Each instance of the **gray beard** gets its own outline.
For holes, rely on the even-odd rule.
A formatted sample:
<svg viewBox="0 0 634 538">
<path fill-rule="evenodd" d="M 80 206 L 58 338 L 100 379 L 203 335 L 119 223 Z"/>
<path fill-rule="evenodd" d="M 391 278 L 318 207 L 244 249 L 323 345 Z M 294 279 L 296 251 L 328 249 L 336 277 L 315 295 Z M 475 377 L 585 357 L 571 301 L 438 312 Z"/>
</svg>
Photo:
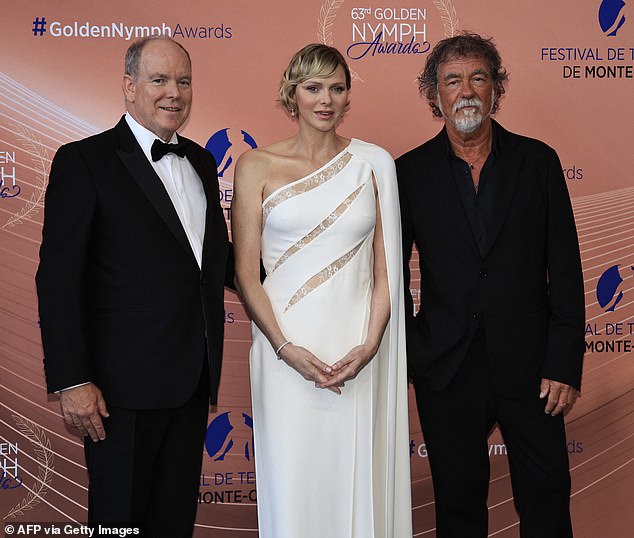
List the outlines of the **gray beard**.
<svg viewBox="0 0 634 538">
<path fill-rule="evenodd" d="M 486 115 L 482 115 L 482 103 L 479 98 L 475 98 L 480 108 L 480 110 L 472 115 L 461 118 L 455 118 L 448 119 L 458 132 L 462 134 L 469 134 L 477 130 L 483 123 L 486 117 L 489 117 L 494 105 L 494 96 L 492 91 L 491 107 L 489 111 Z M 446 117 L 442 108 L 441 100 L 438 98 L 438 107 L 443 117 Z M 457 112 L 455 109 L 453 113 Z"/>
<path fill-rule="evenodd" d="M 484 118 L 482 114 L 479 112 L 473 116 L 456 119 L 454 117 L 451 121 L 453 125 L 457 131 L 463 134 L 469 134 L 475 131 L 483 124 Z"/>
</svg>

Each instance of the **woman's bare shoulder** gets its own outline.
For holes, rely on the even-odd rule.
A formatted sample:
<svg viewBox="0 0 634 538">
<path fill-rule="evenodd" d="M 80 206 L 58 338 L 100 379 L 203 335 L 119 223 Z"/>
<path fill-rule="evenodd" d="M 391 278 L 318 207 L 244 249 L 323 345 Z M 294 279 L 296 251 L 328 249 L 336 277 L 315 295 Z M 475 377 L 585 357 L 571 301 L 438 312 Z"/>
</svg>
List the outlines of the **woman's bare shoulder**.
<svg viewBox="0 0 634 538">
<path fill-rule="evenodd" d="M 273 165 L 290 157 L 291 139 L 286 139 L 259 148 L 255 148 L 245 152 L 239 157 L 238 162 L 246 166 Z"/>
<path fill-rule="evenodd" d="M 289 140 L 284 140 L 259 148 L 252 149 L 242 154 L 239 158 L 236 165 L 236 177 L 245 174 L 252 178 L 261 179 L 268 177 L 285 164 L 290 156 L 290 145 Z"/>
</svg>

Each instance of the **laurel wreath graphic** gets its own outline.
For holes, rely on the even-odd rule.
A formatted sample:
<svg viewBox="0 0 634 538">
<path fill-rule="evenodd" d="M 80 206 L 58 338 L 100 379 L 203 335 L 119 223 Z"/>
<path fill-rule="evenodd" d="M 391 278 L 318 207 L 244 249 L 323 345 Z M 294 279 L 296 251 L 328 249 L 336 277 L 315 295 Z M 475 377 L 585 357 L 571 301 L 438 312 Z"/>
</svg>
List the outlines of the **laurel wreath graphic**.
<svg viewBox="0 0 634 538">
<path fill-rule="evenodd" d="M 37 183 L 35 190 L 22 208 L 17 212 L 11 216 L 2 228 L 14 227 L 18 224 L 22 224 L 25 220 L 31 220 L 34 215 L 38 213 L 43 206 L 47 180 L 50 170 L 50 161 L 48 151 L 34 133 L 25 127 L 13 124 L 9 126 L 19 132 L 19 138 L 24 148 L 32 157 L 32 161 L 35 167 Z"/>
<path fill-rule="evenodd" d="M 457 17 L 455 8 L 450 0 L 433 0 L 433 3 L 439 11 L 443 25 L 446 38 L 452 37 L 458 32 L 459 21 Z"/>
<path fill-rule="evenodd" d="M 22 515 L 27 511 L 31 510 L 41 502 L 41 498 L 45 495 L 52 481 L 52 473 L 54 457 L 51 447 L 50 441 L 41 428 L 33 422 L 23 417 L 16 415 L 12 415 L 19 430 L 32 443 L 38 464 L 38 477 L 30 492 L 16 506 L 11 509 L 3 519 L 12 518 Z"/>
<path fill-rule="evenodd" d="M 338 11 L 343 4 L 345 0 L 326 0 L 320 9 L 318 21 L 318 41 L 329 46 L 333 46 L 332 27 Z M 357 80 L 363 83 L 363 80 L 354 70 L 350 69 L 350 73 L 352 80 Z"/>
</svg>

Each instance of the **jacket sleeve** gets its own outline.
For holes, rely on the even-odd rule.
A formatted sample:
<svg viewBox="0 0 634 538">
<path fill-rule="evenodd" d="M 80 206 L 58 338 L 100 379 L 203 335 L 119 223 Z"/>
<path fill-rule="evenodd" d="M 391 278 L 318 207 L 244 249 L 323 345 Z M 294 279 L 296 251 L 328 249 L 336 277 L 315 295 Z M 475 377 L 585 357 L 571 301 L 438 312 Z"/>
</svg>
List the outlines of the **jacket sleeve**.
<svg viewBox="0 0 634 538">
<path fill-rule="evenodd" d="M 92 224 L 96 205 L 96 193 L 90 176 L 90 172 L 75 144 L 60 147 L 53 160 L 45 200 L 43 234 L 40 252 L 40 261 L 36 276 L 45 370 L 48 390 L 53 392 L 92 380 L 92 375 L 86 341 L 86 289 L 89 283 L 86 271 L 89 254 Z"/>
<path fill-rule="evenodd" d="M 548 208 L 547 255 L 548 287 L 550 314 L 546 354 L 541 377 L 565 383 L 579 389 L 581 384 L 584 343 L 585 311 L 583 278 L 578 239 L 569 195 L 558 156 L 553 149 L 548 148 L 547 160 L 548 182 Z"/>
<path fill-rule="evenodd" d="M 404 296 L 408 377 L 413 378 L 417 372 L 416 364 L 420 362 L 422 353 L 421 348 L 419 331 L 415 317 L 413 299 L 410 289 L 411 274 L 410 263 L 414 241 L 414 228 L 408 198 L 408 193 L 406 177 L 408 172 L 400 159 L 396 160 L 396 171 L 398 180 L 400 208 L 401 208 L 403 266 L 404 282 Z"/>
</svg>

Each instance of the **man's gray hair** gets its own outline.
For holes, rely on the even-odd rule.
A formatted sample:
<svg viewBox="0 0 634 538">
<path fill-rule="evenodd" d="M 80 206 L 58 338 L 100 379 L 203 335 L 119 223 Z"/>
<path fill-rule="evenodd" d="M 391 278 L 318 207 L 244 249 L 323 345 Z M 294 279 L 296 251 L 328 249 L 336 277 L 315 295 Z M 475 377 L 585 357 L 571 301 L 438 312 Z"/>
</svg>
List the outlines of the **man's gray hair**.
<svg viewBox="0 0 634 538">
<path fill-rule="evenodd" d="M 499 100 L 505 92 L 505 84 L 508 79 L 507 70 L 502 66 L 500 55 L 492 39 L 483 37 L 477 34 L 464 32 L 456 36 L 439 41 L 428 56 L 423 72 L 418 76 L 419 88 L 420 93 L 426 97 L 433 114 L 437 117 L 442 117 L 442 113 L 435 102 L 438 92 L 438 71 L 440 64 L 457 58 L 472 57 L 481 57 L 488 63 L 493 84 L 494 92 L 491 114 L 495 113 L 499 107 Z"/>
<path fill-rule="evenodd" d="M 169 41 L 175 44 L 183 50 L 187 57 L 191 67 L 191 58 L 187 50 L 178 42 L 173 39 L 169 36 L 164 34 L 156 34 L 150 36 L 144 37 L 136 41 L 130 45 L 126 52 L 125 58 L 124 69 L 125 74 L 129 76 L 134 80 L 137 80 L 141 55 L 144 48 L 149 42 L 159 40 Z"/>
</svg>

